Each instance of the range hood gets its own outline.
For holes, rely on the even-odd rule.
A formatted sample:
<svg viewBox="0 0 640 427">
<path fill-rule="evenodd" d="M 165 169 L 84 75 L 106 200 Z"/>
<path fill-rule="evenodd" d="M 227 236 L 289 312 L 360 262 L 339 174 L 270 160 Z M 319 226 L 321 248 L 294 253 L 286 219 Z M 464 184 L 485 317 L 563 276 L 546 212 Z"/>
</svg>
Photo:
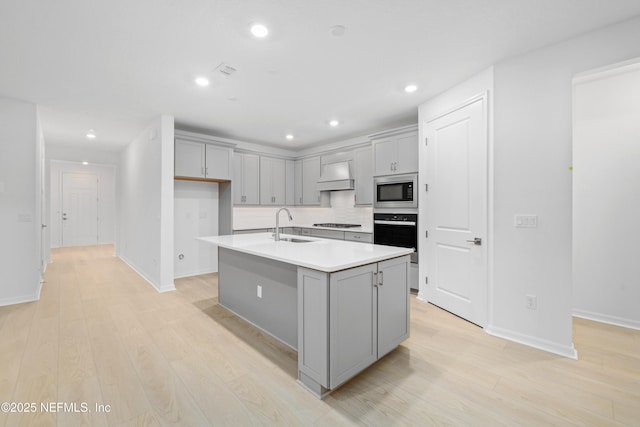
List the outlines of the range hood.
<svg viewBox="0 0 640 427">
<path fill-rule="evenodd" d="M 317 183 L 317 190 L 322 191 L 349 190 L 354 190 L 354 180 L 351 173 L 350 161 L 341 161 L 339 162 L 323 164 L 321 175 Z"/>
</svg>

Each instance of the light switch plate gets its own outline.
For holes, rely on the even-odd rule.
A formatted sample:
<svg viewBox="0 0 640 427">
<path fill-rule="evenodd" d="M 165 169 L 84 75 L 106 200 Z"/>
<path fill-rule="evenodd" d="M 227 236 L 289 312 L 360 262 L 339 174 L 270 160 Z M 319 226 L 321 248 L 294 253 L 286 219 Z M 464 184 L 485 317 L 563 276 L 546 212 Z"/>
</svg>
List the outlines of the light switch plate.
<svg viewBox="0 0 640 427">
<path fill-rule="evenodd" d="M 537 228 L 538 223 L 538 219 L 537 215 L 523 214 L 517 214 L 514 218 L 514 226 L 517 228 Z"/>
</svg>

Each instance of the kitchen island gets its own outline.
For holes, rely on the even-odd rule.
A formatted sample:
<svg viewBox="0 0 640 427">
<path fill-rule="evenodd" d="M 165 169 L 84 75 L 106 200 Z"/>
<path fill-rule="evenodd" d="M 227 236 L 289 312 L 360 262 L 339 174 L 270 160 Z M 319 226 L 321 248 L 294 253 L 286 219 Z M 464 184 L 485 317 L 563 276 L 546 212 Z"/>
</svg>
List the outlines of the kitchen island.
<svg viewBox="0 0 640 427">
<path fill-rule="evenodd" d="M 198 239 L 218 246 L 219 290 L 219 304 L 298 351 L 298 382 L 316 396 L 321 398 L 391 351 L 409 336 L 409 255 L 412 249 L 308 237 L 282 235 L 280 241 L 275 241 L 271 232 L 222 236 L 204 237 Z"/>
</svg>

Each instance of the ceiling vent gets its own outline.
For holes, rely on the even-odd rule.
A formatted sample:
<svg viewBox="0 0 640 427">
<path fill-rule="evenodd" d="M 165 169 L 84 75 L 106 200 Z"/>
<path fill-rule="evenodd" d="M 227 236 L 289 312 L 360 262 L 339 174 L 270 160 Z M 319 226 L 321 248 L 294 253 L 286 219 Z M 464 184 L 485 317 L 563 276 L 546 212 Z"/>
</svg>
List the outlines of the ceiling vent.
<svg viewBox="0 0 640 427">
<path fill-rule="evenodd" d="M 232 76 L 237 70 L 237 69 L 227 64 L 223 63 L 220 64 L 213 70 L 217 73 L 222 76 L 226 78 Z"/>
</svg>

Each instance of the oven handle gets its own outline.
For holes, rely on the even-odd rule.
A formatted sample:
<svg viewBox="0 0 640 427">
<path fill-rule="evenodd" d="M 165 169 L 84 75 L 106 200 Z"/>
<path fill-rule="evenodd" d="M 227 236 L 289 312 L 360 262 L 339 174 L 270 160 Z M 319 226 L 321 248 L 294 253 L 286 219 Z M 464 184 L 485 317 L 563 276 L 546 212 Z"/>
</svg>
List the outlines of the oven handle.
<svg viewBox="0 0 640 427">
<path fill-rule="evenodd" d="M 415 226 L 417 222 L 411 221 L 394 221 L 378 220 L 374 220 L 374 224 L 389 225 L 398 225 L 403 226 L 401 225 L 408 226 Z"/>
</svg>

